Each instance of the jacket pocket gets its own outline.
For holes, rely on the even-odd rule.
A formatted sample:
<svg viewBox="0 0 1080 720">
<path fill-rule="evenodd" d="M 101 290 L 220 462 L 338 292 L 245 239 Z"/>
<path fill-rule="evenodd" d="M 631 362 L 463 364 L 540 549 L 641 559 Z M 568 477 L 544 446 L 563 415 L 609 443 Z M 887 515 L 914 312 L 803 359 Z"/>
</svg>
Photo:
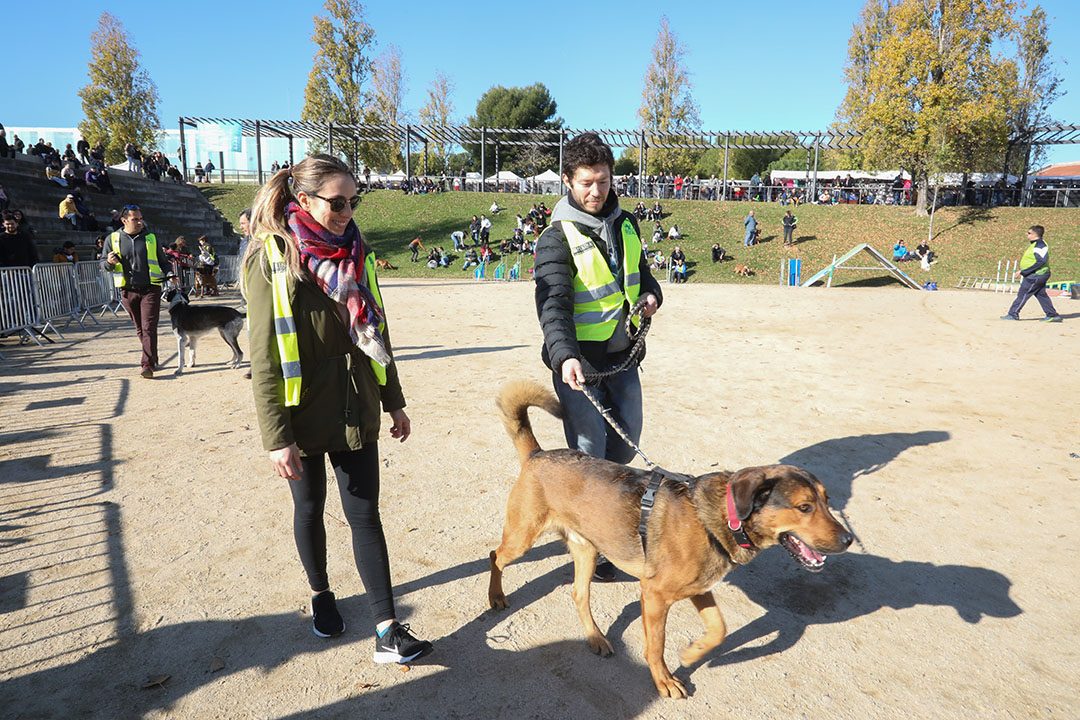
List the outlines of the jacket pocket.
<svg viewBox="0 0 1080 720">
<path fill-rule="evenodd" d="M 344 432 L 349 405 L 350 383 L 345 355 L 321 359 L 305 364 L 300 402 L 292 415 L 293 434 L 299 449 L 310 452 L 319 452 L 344 448 L 346 436 Z"/>
</svg>

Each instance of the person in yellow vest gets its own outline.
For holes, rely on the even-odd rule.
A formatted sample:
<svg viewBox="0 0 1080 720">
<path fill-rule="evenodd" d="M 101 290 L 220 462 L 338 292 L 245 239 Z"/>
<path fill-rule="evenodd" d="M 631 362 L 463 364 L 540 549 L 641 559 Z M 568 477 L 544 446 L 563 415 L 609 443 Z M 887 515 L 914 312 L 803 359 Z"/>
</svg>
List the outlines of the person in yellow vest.
<svg viewBox="0 0 1080 720">
<path fill-rule="evenodd" d="M 1049 249 L 1043 239 L 1045 228 L 1039 224 L 1029 227 L 1027 238 L 1030 244 L 1021 258 L 1019 270 L 1014 274 L 1014 278 L 1019 276 L 1023 278 L 1016 298 L 1005 315 L 1001 318 L 1005 320 L 1019 320 L 1020 311 L 1029 299 L 1033 296 L 1037 299 L 1045 315 L 1043 322 L 1061 322 L 1062 318 L 1055 309 L 1046 291 L 1046 285 L 1050 277 Z"/>
<path fill-rule="evenodd" d="M 374 661 L 407 663 L 432 651 L 431 643 L 417 639 L 396 617 L 387 550 L 378 507 L 380 408 L 390 414 L 390 436 L 404 442 L 412 430 L 392 353 L 383 301 L 375 271 L 375 257 L 351 216 L 362 199 L 348 167 L 338 159 L 318 153 L 274 175 L 257 193 L 249 219 L 253 238 L 245 252 L 242 290 L 247 300 L 250 325 L 252 386 L 263 445 L 277 475 L 287 480 L 293 499 L 293 535 L 310 588 L 313 631 L 318 637 L 334 637 L 346 629 L 328 578 L 323 510 L 327 492 L 326 455 L 336 476 L 344 513 L 351 528 L 354 558 L 362 579 L 376 630 Z"/>
<path fill-rule="evenodd" d="M 564 180 L 570 190 L 553 208 L 550 225 L 538 239 L 535 260 L 535 303 L 544 337 L 542 360 L 552 371 L 554 389 L 565 410 L 564 432 L 568 446 L 593 456 L 627 464 L 636 455 L 583 394 L 586 389 L 584 373 L 604 371 L 624 363 L 633 345 L 625 327 L 630 308 L 644 297 L 643 315 L 650 318 L 663 302 L 659 285 L 652 275 L 642 249 L 637 217 L 621 209 L 611 183 L 614 161 L 611 149 L 595 133 L 582 133 L 565 145 L 563 154 Z M 626 370 L 589 385 L 587 389 L 610 413 L 635 443 L 639 442 L 643 424 L 641 387 L 636 364 Z M 614 580 L 614 568 L 604 560 L 597 566 L 596 580 Z"/>
<path fill-rule="evenodd" d="M 101 262 L 104 269 L 113 274 L 114 285 L 120 289 L 121 300 L 133 321 L 142 347 L 141 365 L 143 378 L 152 378 L 158 364 L 157 335 L 161 296 L 161 286 L 164 278 L 163 269 L 168 267 L 168 259 L 153 233 L 146 233 L 142 213 L 138 206 L 128 204 L 121 213 L 122 228 L 109 234 L 105 242 L 106 256 Z"/>
</svg>

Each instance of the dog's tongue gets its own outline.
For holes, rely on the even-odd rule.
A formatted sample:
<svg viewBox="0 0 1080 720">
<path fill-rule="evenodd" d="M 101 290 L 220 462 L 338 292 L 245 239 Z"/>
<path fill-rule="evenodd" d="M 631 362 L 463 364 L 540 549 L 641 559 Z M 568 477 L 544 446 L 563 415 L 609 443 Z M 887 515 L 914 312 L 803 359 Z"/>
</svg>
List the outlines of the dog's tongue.
<svg viewBox="0 0 1080 720">
<path fill-rule="evenodd" d="M 824 556 L 802 542 L 797 542 L 797 546 L 801 555 L 813 564 L 819 564 L 824 562 Z"/>
</svg>

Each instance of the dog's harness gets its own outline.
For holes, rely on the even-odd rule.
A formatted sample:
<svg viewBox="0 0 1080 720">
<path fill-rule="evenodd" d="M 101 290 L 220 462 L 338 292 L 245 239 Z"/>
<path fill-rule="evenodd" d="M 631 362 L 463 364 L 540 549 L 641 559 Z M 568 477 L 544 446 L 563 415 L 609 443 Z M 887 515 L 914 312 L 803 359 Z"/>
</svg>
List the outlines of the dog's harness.
<svg viewBox="0 0 1080 720">
<path fill-rule="evenodd" d="M 654 505 L 657 493 L 665 480 L 677 483 L 692 491 L 696 479 L 680 474 L 671 472 L 654 465 L 652 469 L 640 502 L 641 517 L 638 528 L 638 532 L 641 539 L 644 554 L 647 554 L 647 523 Z M 755 546 L 745 530 L 742 523 L 737 514 L 731 489 L 729 484 L 726 489 L 726 500 L 728 520 L 728 527 L 739 547 L 754 550 Z M 717 541 L 710 530 L 706 528 L 707 535 L 723 549 L 723 545 Z"/>
</svg>

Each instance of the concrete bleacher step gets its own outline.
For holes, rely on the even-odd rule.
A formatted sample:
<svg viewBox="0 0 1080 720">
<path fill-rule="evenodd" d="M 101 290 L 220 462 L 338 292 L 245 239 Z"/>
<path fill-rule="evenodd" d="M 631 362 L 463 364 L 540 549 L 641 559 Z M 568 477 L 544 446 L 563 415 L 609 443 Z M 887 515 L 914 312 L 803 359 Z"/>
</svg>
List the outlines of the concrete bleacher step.
<svg viewBox="0 0 1080 720">
<path fill-rule="evenodd" d="M 113 208 L 120 209 L 125 205 L 139 205 L 149 227 L 164 244 L 172 243 L 178 235 L 184 235 L 192 246 L 199 236 L 206 235 L 219 254 L 235 253 L 240 239 L 232 231 L 232 226 L 220 213 L 195 187 L 166 180 L 157 182 L 127 171 L 110 169 L 109 173 L 116 194 L 102 194 L 92 190 L 84 190 L 83 195 L 105 232 Z M 19 155 L 14 158 L 0 158 L 0 181 L 11 201 L 11 209 L 22 209 L 37 234 L 36 242 L 40 258 L 44 261 L 51 260 L 54 250 L 69 240 L 75 243 L 80 259 L 90 259 L 98 232 L 76 231 L 58 216 L 58 207 L 68 190 L 45 178 L 43 162 L 35 156 Z"/>
</svg>

